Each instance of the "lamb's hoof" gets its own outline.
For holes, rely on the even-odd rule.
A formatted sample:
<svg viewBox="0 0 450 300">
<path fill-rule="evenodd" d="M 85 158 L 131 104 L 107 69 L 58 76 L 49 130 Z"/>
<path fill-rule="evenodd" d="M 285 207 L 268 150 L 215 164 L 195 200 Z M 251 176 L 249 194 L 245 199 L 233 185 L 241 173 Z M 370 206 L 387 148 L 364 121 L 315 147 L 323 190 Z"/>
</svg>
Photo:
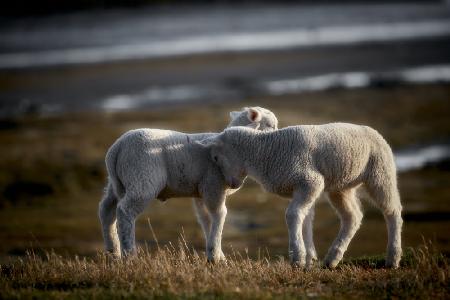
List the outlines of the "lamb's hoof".
<svg viewBox="0 0 450 300">
<path fill-rule="evenodd" d="M 331 269 L 335 269 L 339 263 L 342 259 L 342 255 L 339 255 L 339 253 L 336 249 L 335 251 L 329 252 L 325 257 L 323 264 L 326 268 Z"/>
<path fill-rule="evenodd" d="M 386 257 L 385 263 L 385 267 L 391 269 L 395 269 L 399 268 L 400 263 L 402 255 L 401 249 L 398 249 L 392 253 L 388 253 Z"/>
<path fill-rule="evenodd" d="M 398 269 L 399 267 L 399 262 L 388 262 L 388 260 L 385 264 L 385 267 L 389 269 Z"/>
<path fill-rule="evenodd" d="M 305 269 L 308 270 L 312 269 L 314 266 L 318 264 L 318 260 L 317 255 L 314 250 L 313 255 L 308 255 L 307 253 L 306 260 L 306 264 Z"/>
<path fill-rule="evenodd" d="M 324 269 L 328 269 L 332 270 L 336 268 L 339 262 L 340 261 L 329 261 L 325 260 L 322 266 Z"/>
<path fill-rule="evenodd" d="M 318 260 L 317 259 L 313 259 L 308 261 L 307 260 L 305 268 L 306 270 L 310 270 L 315 266 L 318 264 Z"/>
<path fill-rule="evenodd" d="M 296 270 L 304 270 L 305 268 L 305 263 L 303 262 L 298 261 L 294 261 L 292 262 L 291 263 L 291 267 Z"/>
<path fill-rule="evenodd" d="M 111 263 L 115 263 L 121 260 L 121 255 L 119 251 L 119 253 L 112 251 L 105 251 L 104 254 L 104 256 L 106 260 L 106 262 Z"/>
<path fill-rule="evenodd" d="M 138 257 L 138 253 L 136 249 L 132 249 L 123 251 L 122 252 L 119 259 L 122 261 L 127 262 L 129 262 Z"/>
<path fill-rule="evenodd" d="M 209 258 L 207 258 L 207 263 L 212 265 L 219 264 L 225 264 L 226 266 L 227 262 L 227 261 L 224 255 L 221 255 L 217 258 L 213 258 L 215 257 Z"/>
<path fill-rule="evenodd" d="M 330 265 L 322 264 L 321 267 L 322 269 L 329 270 L 333 270 L 336 268 L 332 267 L 328 266 Z"/>
<path fill-rule="evenodd" d="M 120 252 L 107 252 L 107 257 L 108 257 L 115 260 L 120 260 L 121 258 L 122 257 Z"/>
</svg>

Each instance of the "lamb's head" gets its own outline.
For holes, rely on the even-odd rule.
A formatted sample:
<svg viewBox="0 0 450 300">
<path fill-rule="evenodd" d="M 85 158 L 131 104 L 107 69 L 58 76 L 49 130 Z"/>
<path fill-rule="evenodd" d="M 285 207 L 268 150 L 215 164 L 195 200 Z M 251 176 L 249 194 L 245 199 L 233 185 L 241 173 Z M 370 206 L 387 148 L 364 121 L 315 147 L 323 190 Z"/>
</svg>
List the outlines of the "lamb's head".
<svg viewBox="0 0 450 300">
<path fill-rule="evenodd" d="M 256 131 L 245 127 L 236 127 L 234 128 L 228 129 L 224 132 L 214 137 L 203 140 L 198 143 L 208 150 L 210 155 L 210 159 L 219 167 L 227 185 L 232 189 L 239 188 L 243 183 L 247 175 L 246 172 L 243 161 L 239 157 L 238 152 L 239 150 L 235 142 L 231 140 L 230 135 L 231 131 L 246 130 Z"/>
<path fill-rule="evenodd" d="M 246 107 L 239 111 L 234 111 L 230 112 L 230 116 L 231 120 L 227 127 L 244 126 L 264 131 L 267 130 L 278 130 L 278 121 L 276 117 L 270 110 L 260 107 Z"/>
</svg>

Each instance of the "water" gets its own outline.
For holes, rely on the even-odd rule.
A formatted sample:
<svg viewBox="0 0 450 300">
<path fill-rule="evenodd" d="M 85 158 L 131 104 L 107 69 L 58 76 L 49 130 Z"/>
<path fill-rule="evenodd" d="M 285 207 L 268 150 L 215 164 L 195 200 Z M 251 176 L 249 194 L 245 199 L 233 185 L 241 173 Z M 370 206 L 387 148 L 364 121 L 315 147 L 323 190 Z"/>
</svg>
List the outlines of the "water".
<svg viewBox="0 0 450 300">
<path fill-rule="evenodd" d="M 302 78 L 286 79 L 267 82 L 263 83 L 263 87 L 269 94 L 278 95 L 315 91 L 321 91 L 334 88 L 361 88 L 382 83 L 409 84 L 420 84 L 438 82 L 443 83 L 450 82 L 450 65 L 438 65 L 436 66 L 425 66 L 382 72 L 356 72 L 334 73 Z"/>
<path fill-rule="evenodd" d="M 395 153 L 395 159 L 397 170 L 399 173 L 422 169 L 426 166 L 430 164 L 437 163 L 444 161 L 450 158 L 450 145 L 446 144 L 432 144 L 428 145 L 402 150 Z"/>
<path fill-rule="evenodd" d="M 178 86 L 152 87 L 140 92 L 111 96 L 99 101 L 99 109 L 109 111 L 128 110 L 165 104 L 165 105 L 198 101 L 206 102 L 229 98 L 244 98 L 249 91 L 256 95 L 275 95 L 296 94 L 306 92 L 322 91 L 335 88 L 342 88 L 347 89 L 368 87 L 384 83 L 389 84 L 423 84 L 435 82 L 445 83 L 450 82 L 450 65 L 433 65 L 383 72 L 349 72 L 325 74 L 314 76 L 263 81 L 248 83 L 245 89 L 239 86 L 202 84 Z"/>
<path fill-rule="evenodd" d="M 223 52 L 235 52 L 349 44 L 385 41 L 395 41 L 444 36 L 450 36 L 450 8 L 443 4 L 435 4 L 345 5 L 285 5 L 235 6 L 225 7 L 219 6 L 196 8 L 145 9 L 138 11 L 122 11 L 86 13 L 52 17 L 44 19 L 26 19 L 4 23 L 0 30 L 0 68 L 9 69 L 72 64 L 101 63 L 113 61 Z"/>
<path fill-rule="evenodd" d="M 66 15 L 8 20 L 0 20 L 0 118 L 31 112 L 56 114 L 72 111 L 99 110 L 115 111 L 168 106 L 182 103 L 215 102 L 244 99 L 249 96 L 279 95 L 337 88 L 361 88 L 381 84 L 423 84 L 450 81 L 450 7 L 440 3 L 424 4 L 402 4 L 290 5 L 267 5 L 175 7 L 86 12 Z"/>
<path fill-rule="evenodd" d="M 272 50 L 291 48 L 360 43 L 366 42 L 399 40 L 436 37 L 450 35 L 450 20 L 432 21 L 395 23 L 385 24 L 355 25 L 332 27 L 322 27 L 311 29 L 289 29 L 280 31 L 245 33 L 245 32 L 187 37 L 165 41 L 138 42 L 133 44 L 122 44 L 98 47 L 80 48 L 0 54 L 0 68 L 20 68 L 70 64 L 98 63 L 130 59 L 140 59 L 221 52 L 234 52 Z"/>
</svg>

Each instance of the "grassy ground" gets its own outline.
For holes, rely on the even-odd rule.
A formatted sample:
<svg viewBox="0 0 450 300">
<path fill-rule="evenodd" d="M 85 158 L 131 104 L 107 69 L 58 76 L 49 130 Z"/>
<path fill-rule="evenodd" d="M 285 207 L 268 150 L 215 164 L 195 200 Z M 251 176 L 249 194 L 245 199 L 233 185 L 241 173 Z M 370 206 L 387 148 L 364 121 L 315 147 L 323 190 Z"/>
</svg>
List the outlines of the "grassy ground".
<svg viewBox="0 0 450 300">
<path fill-rule="evenodd" d="M 258 99 L 205 106 L 183 107 L 162 110 L 116 113 L 90 113 L 41 117 L 32 115 L 0 122 L 0 261 L 2 265 L 1 298 L 18 296 L 57 297 L 160 296 L 195 296 L 233 298 L 238 296 L 266 298 L 272 296 L 337 297 L 360 296 L 387 297 L 396 295 L 397 287 L 401 287 L 399 297 L 426 297 L 430 291 L 439 298 L 448 291 L 448 261 L 437 253 L 419 258 L 423 238 L 431 240 L 440 253 L 450 253 L 449 219 L 450 175 L 449 169 L 432 167 L 399 175 L 399 180 L 405 219 L 403 236 L 404 246 L 412 248 L 401 271 L 389 271 L 377 268 L 380 258 L 359 259 L 365 255 L 382 257 L 386 243 L 385 226 L 381 214 L 365 203 L 365 218 L 346 255 L 347 264 L 335 271 L 316 269 L 308 273 L 293 271 L 285 262 L 287 251 L 287 233 L 283 215 L 288 201 L 263 192 L 258 185 L 250 181 L 226 202 L 229 210 L 224 232 L 224 251 L 231 259 L 228 266 L 207 267 L 204 262 L 203 239 L 194 217 L 189 199 L 172 199 L 164 203 L 155 201 L 137 222 L 137 238 L 141 246 L 150 248 L 152 253 L 141 253 L 142 264 L 138 261 L 108 264 L 98 253 L 102 248 L 102 239 L 96 213 L 105 180 L 104 155 L 109 146 L 125 130 L 141 127 L 166 128 L 189 132 L 219 131 L 226 125 L 228 112 L 246 105 L 256 104 L 273 110 L 280 119 L 280 126 L 343 121 L 367 124 L 379 130 L 396 149 L 418 144 L 448 140 L 450 136 L 449 112 L 450 86 L 446 85 L 409 87 L 392 87 L 346 91 L 334 91 Z M 318 204 L 315 225 L 315 241 L 320 257 L 324 255 L 339 229 L 339 220 L 323 197 Z M 177 242 L 181 231 L 188 244 L 199 252 L 188 251 L 181 262 L 174 259 L 184 247 L 155 253 L 156 242 L 148 227 L 150 221 L 162 248 Z M 237 252 L 256 260 L 240 259 Z M 26 251 L 33 251 L 34 257 L 25 257 Z M 136 271 L 131 271 L 130 266 L 140 266 Z M 56 254 L 45 257 L 52 249 Z M 167 216 L 175 221 L 167 224 Z M 442 218 L 434 218 L 437 212 Z"/>
<path fill-rule="evenodd" d="M 348 261 L 335 270 L 323 269 L 317 266 L 308 271 L 295 269 L 282 259 L 274 259 L 264 254 L 255 260 L 249 259 L 244 253 L 232 252 L 226 264 L 206 265 L 204 257 L 193 250 L 181 238 L 177 246 L 168 246 L 153 252 L 142 249 L 137 257 L 122 261 L 114 261 L 102 255 L 92 258 L 64 258 L 53 253 L 47 254 L 44 258 L 31 254 L 16 263 L 2 267 L 2 276 L 0 280 L 0 298 L 12 298 L 81 299 L 85 298 L 108 299 L 130 298 L 135 299 L 153 298 L 166 299 L 178 298 L 231 299 L 267 299 L 272 298 L 289 299 L 308 298 L 331 299 L 353 299 L 417 298 L 446 299 L 450 291 L 449 270 L 449 260 L 436 252 L 428 243 L 414 250 L 409 249 L 404 256 L 401 268 L 397 270 L 388 270 L 381 267 L 382 259 L 376 257 L 364 258 Z"/>
</svg>

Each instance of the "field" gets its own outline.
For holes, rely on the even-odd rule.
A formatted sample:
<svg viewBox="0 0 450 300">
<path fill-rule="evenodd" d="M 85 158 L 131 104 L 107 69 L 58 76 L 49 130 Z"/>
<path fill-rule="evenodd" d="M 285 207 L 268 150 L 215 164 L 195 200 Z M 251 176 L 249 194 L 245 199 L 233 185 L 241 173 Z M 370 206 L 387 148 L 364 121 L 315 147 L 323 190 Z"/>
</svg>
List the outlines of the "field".
<svg viewBox="0 0 450 300">
<path fill-rule="evenodd" d="M 450 136 L 450 85 L 425 85 L 370 88 L 347 91 L 341 90 L 266 98 L 206 105 L 186 106 L 148 111 L 111 113 L 95 112 L 49 116 L 28 115 L 0 121 L 0 261 L 2 269 L 0 284 L 0 298 L 62 298 L 119 298 L 123 297 L 146 298 L 198 297 L 209 298 L 310 298 L 447 298 L 449 293 L 450 213 L 450 174 L 447 162 L 399 175 L 405 223 L 403 235 L 405 254 L 400 270 L 387 270 L 382 267 L 387 232 L 381 214 L 366 201 L 367 196 L 361 192 L 365 214 L 362 226 L 350 245 L 343 264 L 336 270 L 322 269 L 318 266 L 307 272 L 291 268 L 287 261 L 287 232 L 283 216 L 288 200 L 263 192 L 257 184 L 248 179 L 244 188 L 227 200 L 228 214 L 223 237 L 224 252 L 229 257 L 226 265 L 208 265 L 204 256 L 202 234 L 195 220 L 189 199 L 171 199 L 164 203 L 154 201 L 137 222 L 137 239 L 142 250 L 138 257 L 124 261 L 113 261 L 101 254 L 102 240 L 97 217 L 97 207 L 105 181 L 104 155 L 110 144 L 125 130 L 139 127 L 166 128 L 189 132 L 219 131 L 226 126 L 229 111 L 255 104 L 272 109 L 280 119 L 280 127 L 297 124 L 314 124 L 336 121 L 345 121 L 369 125 L 379 130 L 396 150 L 414 146 L 448 141 Z M 339 228 L 339 220 L 323 196 L 316 208 L 315 241 L 320 257 L 324 256 Z"/>
<path fill-rule="evenodd" d="M 305 272 L 291 267 L 283 258 L 274 259 L 264 254 L 256 259 L 249 259 L 244 253 L 232 252 L 226 264 L 207 265 L 202 255 L 192 250 L 181 237 L 177 246 L 170 245 L 151 253 L 147 250 L 141 250 L 138 256 L 124 261 L 112 261 L 102 254 L 94 258 L 63 258 L 53 253 L 47 254 L 43 259 L 32 254 L 14 264 L 3 268 L 0 284 L 2 298 L 35 298 L 58 299 L 62 298 L 79 299 L 87 298 L 106 299 L 118 299 L 122 298 L 143 299 L 201 298 L 206 299 L 266 299 L 270 298 L 291 299 L 306 298 L 333 299 L 352 298 L 357 299 L 416 298 L 445 299 L 450 291 L 449 286 L 449 268 L 447 259 L 426 244 L 413 251 L 406 251 L 400 270 L 388 270 L 381 268 L 382 259 L 376 257 L 355 259 L 342 265 L 335 270 L 316 268 Z"/>
</svg>

